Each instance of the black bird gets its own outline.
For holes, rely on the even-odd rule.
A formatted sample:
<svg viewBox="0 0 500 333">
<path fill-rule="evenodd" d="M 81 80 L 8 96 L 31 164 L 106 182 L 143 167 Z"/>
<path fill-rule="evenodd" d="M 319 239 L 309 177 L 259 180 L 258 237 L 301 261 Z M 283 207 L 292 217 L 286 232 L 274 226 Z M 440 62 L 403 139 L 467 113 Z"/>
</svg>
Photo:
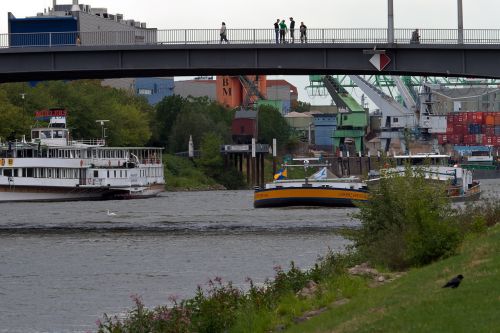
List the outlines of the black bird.
<svg viewBox="0 0 500 333">
<path fill-rule="evenodd" d="M 460 283 L 464 277 L 462 277 L 464 276 L 460 274 L 458 275 L 446 283 L 442 288 L 448 288 L 446 287 L 457 288 L 460 284 Z"/>
</svg>

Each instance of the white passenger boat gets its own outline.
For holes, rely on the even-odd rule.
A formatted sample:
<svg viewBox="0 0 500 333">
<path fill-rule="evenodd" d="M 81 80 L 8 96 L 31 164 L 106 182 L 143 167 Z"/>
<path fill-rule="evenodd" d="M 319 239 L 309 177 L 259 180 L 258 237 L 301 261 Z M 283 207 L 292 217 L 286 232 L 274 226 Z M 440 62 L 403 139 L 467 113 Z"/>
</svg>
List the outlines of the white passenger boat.
<svg viewBox="0 0 500 333">
<path fill-rule="evenodd" d="M 51 117 L 48 127 L 32 128 L 31 133 L 31 141 L 0 142 L 0 202 L 25 201 L 59 201 L 113 199 L 146 198 L 155 196 L 164 190 L 164 172 L 161 148 L 127 147 L 106 147 L 104 139 L 77 141 L 71 140 L 65 117 Z"/>
</svg>

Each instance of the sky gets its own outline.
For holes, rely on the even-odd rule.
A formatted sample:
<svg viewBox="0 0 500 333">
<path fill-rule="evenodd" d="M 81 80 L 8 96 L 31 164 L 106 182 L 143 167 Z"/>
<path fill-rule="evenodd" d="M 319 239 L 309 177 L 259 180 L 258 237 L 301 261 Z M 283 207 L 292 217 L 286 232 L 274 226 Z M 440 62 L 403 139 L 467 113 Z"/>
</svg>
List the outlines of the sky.
<svg viewBox="0 0 500 333">
<path fill-rule="evenodd" d="M 148 26 L 160 29 L 218 28 L 223 20 L 229 28 L 271 28 L 278 17 L 287 21 L 292 16 L 298 22 L 304 21 L 308 28 L 387 28 L 387 0 L 292 0 L 280 1 L 258 0 L 249 1 L 233 0 L 183 0 L 179 1 L 167 0 L 80 0 L 80 4 L 88 4 L 94 7 L 108 7 L 108 13 L 124 13 L 124 19 L 133 19 L 137 21 L 146 22 Z M 395 28 L 432 28 L 455 29 L 457 25 L 457 0 L 394 0 L 394 12 Z M 465 29 L 476 29 L 483 28 L 500 29 L 500 0 L 463 0 Z M 8 32 L 7 12 L 11 12 L 17 17 L 33 16 L 47 8 L 52 6 L 52 0 L 0 0 L 0 34 Z M 316 104 L 329 104 L 330 98 L 312 98 L 306 95 L 305 87 L 308 83 L 307 77 L 273 76 L 271 78 L 283 78 L 298 87 L 299 99 Z M 58 0 L 57 4 L 70 4 L 73 0 Z"/>
</svg>

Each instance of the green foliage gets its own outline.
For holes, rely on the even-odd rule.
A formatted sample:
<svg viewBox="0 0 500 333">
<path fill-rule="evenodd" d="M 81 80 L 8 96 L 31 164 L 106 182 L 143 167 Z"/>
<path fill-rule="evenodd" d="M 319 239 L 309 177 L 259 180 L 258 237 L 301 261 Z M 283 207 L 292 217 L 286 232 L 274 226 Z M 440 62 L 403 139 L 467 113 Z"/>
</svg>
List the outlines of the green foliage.
<svg viewBox="0 0 500 333">
<path fill-rule="evenodd" d="M 189 159 L 166 154 L 164 155 L 165 177 L 167 180 L 167 189 L 172 190 L 180 189 L 199 190 L 204 190 L 209 189 L 216 185 L 216 182 L 210 177 L 205 174 L 201 169 L 197 168 L 193 161 Z"/>
<path fill-rule="evenodd" d="M 305 112 L 309 112 L 311 108 L 311 104 L 306 102 L 299 101 L 298 100 L 297 105 L 294 109 L 295 112 L 299 112 L 301 113 Z"/>
<path fill-rule="evenodd" d="M 23 109 L 10 103 L 8 99 L 7 94 L 5 91 L 0 90 L 0 138 L 3 140 L 12 140 L 19 139 L 21 135 L 28 133 L 29 126 L 31 122 L 27 115 L 23 113 Z"/>
<path fill-rule="evenodd" d="M 154 114 L 151 125 L 152 132 L 151 145 L 156 146 L 169 147 L 169 138 L 172 127 L 177 117 L 187 100 L 180 96 L 174 95 L 163 99 L 163 100 L 156 105 Z"/>
<path fill-rule="evenodd" d="M 258 129 L 259 133 L 258 142 L 265 144 L 272 144 L 274 138 L 276 138 L 279 146 L 284 148 L 288 142 L 291 132 L 290 128 L 281 114 L 277 109 L 271 106 L 263 105 L 259 107 L 258 120 Z"/>
<path fill-rule="evenodd" d="M 289 270 L 285 271 L 279 267 L 275 268 L 276 273 L 274 279 L 267 281 L 264 285 L 256 286 L 249 278 L 250 287 L 247 293 L 233 286 L 231 282 L 225 283 L 219 277 L 209 281 L 206 291 L 199 286 L 194 297 L 183 301 L 179 304 L 175 300 L 172 307 L 159 306 L 151 310 L 144 307 L 141 300 L 137 296 L 133 296 L 135 307 L 122 319 L 104 317 L 103 323 L 99 322 L 99 333 L 152 332 L 194 332 L 205 333 L 242 332 L 267 332 L 279 323 L 288 324 L 303 311 L 332 302 L 339 293 L 339 288 L 355 288 L 356 283 L 346 282 L 343 265 L 351 259 L 342 259 L 342 255 L 335 255 L 330 253 L 324 258 L 320 258 L 314 268 L 310 270 L 301 270 L 292 263 Z M 318 289 L 318 299 L 296 298 L 295 293 L 303 288 L 314 276 L 320 277 L 321 281 L 327 283 L 325 290 Z M 333 276 L 330 272 L 336 272 Z"/>
<path fill-rule="evenodd" d="M 205 98 L 180 99 L 179 97 L 175 96 L 167 98 L 157 106 L 155 131 L 161 133 L 160 143 L 168 144 L 167 148 L 171 152 L 180 152 L 188 150 L 188 144 L 190 135 L 192 136 L 195 148 L 199 147 L 204 136 L 208 133 L 212 133 L 221 138 L 224 142 L 229 142 L 230 138 L 230 126 L 232 117 L 232 113 L 218 104 Z M 158 133 L 154 137 L 160 137 Z M 168 141 L 164 141 L 168 136 Z M 175 121 L 170 124 L 169 121 Z"/>
<path fill-rule="evenodd" d="M 396 173 L 381 178 L 379 186 L 371 190 L 369 202 L 361 205 L 359 213 L 353 215 L 361 220 L 361 228 L 350 236 L 359 252 L 373 263 L 387 266 L 394 269 L 398 269 L 427 264 L 454 251 L 460 240 L 458 227 L 448 218 L 451 211 L 451 205 L 445 194 L 445 185 L 425 179 L 423 170 L 407 167 L 403 175 Z"/>
<path fill-rule="evenodd" d="M 245 187 L 245 182 L 242 174 L 235 169 L 232 165 L 224 169 L 224 162 L 220 152 L 220 148 L 223 143 L 222 139 L 216 133 L 206 133 L 202 140 L 201 149 L 201 157 L 197 163 L 208 176 L 213 178 L 227 189 L 239 189 Z"/>
<path fill-rule="evenodd" d="M 151 108 L 144 99 L 132 95 L 125 91 L 102 86 L 98 80 L 83 80 L 69 82 L 55 81 L 39 83 L 34 88 L 24 84 L 8 84 L 0 85 L 0 105 L 7 112 L 2 112 L 0 116 L 15 120 L 15 124 L 24 129 L 15 131 L 18 135 L 27 133 L 30 126 L 34 122 L 32 114 L 36 111 L 56 107 L 68 109 L 68 126 L 71 130 L 72 137 L 76 139 L 88 139 L 101 137 L 101 126 L 95 122 L 100 119 L 111 120 L 106 125 L 107 129 L 108 143 L 117 146 L 143 146 L 148 142 L 151 135 L 149 127 Z M 20 98 L 21 93 L 25 93 L 25 99 Z M 2 126 L 7 131 L 12 127 Z"/>
<path fill-rule="evenodd" d="M 334 306 L 321 315 L 286 330 L 287 333 L 352 332 L 438 332 L 446 333 L 463 332 L 497 332 L 500 325 L 500 317 L 498 311 L 500 288 L 498 281 L 498 267 L 500 267 L 500 226 L 493 226 L 483 233 L 467 239 L 460 248 L 460 252 L 456 255 L 421 268 L 408 271 L 404 276 L 394 281 L 375 288 L 368 288 L 352 296 L 349 303 L 339 307 Z M 441 288 L 448 280 L 459 274 L 464 274 L 464 279 L 457 290 L 453 290 Z"/>
<path fill-rule="evenodd" d="M 185 304 L 187 308 L 192 310 L 192 314 L 191 318 L 193 331 L 201 333 L 207 333 L 224 332 L 232 326 L 236 317 L 237 311 L 243 299 L 241 291 L 233 286 L 231 282 L 223 284 L 221 278 L 217 278 L 213 281 L 209 280 L 209 288 L 206 293 L 199 287 L 195 297 L 187 301 Z"/>
</svg>

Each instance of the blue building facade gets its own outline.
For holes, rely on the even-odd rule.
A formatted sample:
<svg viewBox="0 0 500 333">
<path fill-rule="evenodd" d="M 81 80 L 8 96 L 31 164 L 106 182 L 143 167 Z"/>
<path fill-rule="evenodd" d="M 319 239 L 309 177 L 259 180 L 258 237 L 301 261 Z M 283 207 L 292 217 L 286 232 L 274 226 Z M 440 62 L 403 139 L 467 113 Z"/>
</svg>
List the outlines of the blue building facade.
<svg viewBox="0 0 500 333">
<path fill-rule="evenodd" d="M 10 42 L 10 47 L 18 47 L 28 45 L 32 46 L 63 45 L 75 45 L 77 41 L 78 21 L 74 16 L 54 17 L 44 17 L 16 18 L 12 15 L 9 15 L 9 24 Z"/>
<path fill-rule="evenodd" d="M 315 145 L 318 146 L 327 148 L 333 146 L 332 134 L 336 131 L 337 121 L 336 114 L 313 114 L 314 118 L 313 122 L 315 130 Z"/>
<path fill-rule="evenodd" d="M 145 97 L 151 105 L 157 104 L 159 102 L 164 98 L 173 95 L 174 91 L 174 78 L 135 78 L 135 92 L 137 95 Z"/>
</svg>

